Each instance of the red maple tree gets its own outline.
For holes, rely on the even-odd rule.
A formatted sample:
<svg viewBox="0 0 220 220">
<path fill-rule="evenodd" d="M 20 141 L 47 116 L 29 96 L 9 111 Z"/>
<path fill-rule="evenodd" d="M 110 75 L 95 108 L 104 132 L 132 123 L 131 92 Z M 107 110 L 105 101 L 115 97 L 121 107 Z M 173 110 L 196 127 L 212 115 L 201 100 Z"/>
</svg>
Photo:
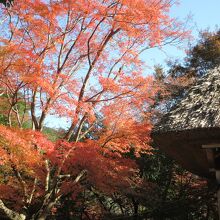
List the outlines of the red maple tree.
<svg viewBox="0 0 220 220">
<path fill-rule="evenodd" d="M 149 134 L 151 129 L 149 109 L 158 90 L 153 78 L 149 76 L 143 77 L 144 64 L 139 55 L 147 49 L 179 38 L 183 39 L 189 34 L 181 29 L 181 25 L 169 16 L 169 10 L 172 4 L 170 0 L 124 0 L 120 1 L 104 0 L 81 0 L 75 1 L 63 0 L 59 1 L 29 0 L 26 1 L 15 1 L 12 8 L 1 8 L 1 15 L 4 19 L 1 24 L 2 31 L 0 35 L 0 84 L 2 93 L 7 101 L 7 126 L 0 126 L 1 176 L 0 192 L 1 190 L 0 210 L 11 219 L 46 219 L 52 207 L 58 202 L 60 198 L 68 193 L 75 193 L 80 190 L 80 180 L 85 178 L 94 186 L 102 190 L 111 191 L 118 187 L 129 185 L 133 181 L 130 177 L 135 174 L 135 165 L 131 160 L 123 158 L 122 154 L 135 148 L 136 154 L 149 149 Z M 70 125 L 62 140 L 53 143 L 41 134 L 46 117 L 50 115 L 68 118 Z M 32 124 L 32 130 L 23 129 L 28 114 Z"/>
</svg>

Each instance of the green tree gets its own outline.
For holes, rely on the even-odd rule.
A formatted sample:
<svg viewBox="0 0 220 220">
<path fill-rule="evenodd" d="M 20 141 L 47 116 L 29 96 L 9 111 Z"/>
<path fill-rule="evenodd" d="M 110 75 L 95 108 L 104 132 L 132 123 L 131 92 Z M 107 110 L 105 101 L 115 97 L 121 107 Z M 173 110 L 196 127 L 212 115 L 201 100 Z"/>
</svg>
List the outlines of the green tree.
<svg viewBox="0 0 220 220">
<path fill-rule="evenodd" d="M 213 31 L 215 32 L 203 31 L 201 32 L 198 40 L 195 45 L 189 45 L 188 51 L 183 61 L 177 60 L 170 60 L 167 62 L 168 66 L 168 70 L 166 72 L 161 65 L 155 66 L 154 75 L 157 80 L 157 82 L 160 86 L 161 90 L 157 95 L 156 101 L 152 107 L 152 109 L 163 113 L 170 110 L 185 94 L 185 93 L 196 80 L 202 76 L 207 73 L 207 71 L 216 67 L 220 66 L 220 30 Z"/>
</svg>

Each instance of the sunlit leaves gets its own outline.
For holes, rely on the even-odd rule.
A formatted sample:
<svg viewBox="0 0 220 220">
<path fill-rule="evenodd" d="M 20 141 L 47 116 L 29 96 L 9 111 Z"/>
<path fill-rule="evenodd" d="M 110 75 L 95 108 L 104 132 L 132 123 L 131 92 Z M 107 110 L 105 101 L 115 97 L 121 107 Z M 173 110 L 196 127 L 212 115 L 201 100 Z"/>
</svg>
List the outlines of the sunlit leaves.
<svg viewBox="0 0 220 220">
<path fill-rule="evenodd" d="M 6 190 L 6 184 L 10 185 L 8 200 L 15 191 L 22 197 L 25 209 L 31 203 L 40 203 L 35 207 L 41 207 L 38 213 L 50 212 L 51 203 L 56 204 L 60 197 L 71 193 L 75 197 L 82 189 L 93 187 L 105 192 L 110 193 L 120 187 L 128 187 L 133 184 L 133 178 L 136 173 L 136 165 L 131 161 L 123 156 L 131 150 L 138 156 L 141 152 L 145 152 L 149 150 L 151 123 L 150 108 L 159 89 L 153 78 L 144 75 L 144 64 L 140 57 L 141 53 L 147 49 L 178 38 L 188 34 L 169 15 L 170 1 L 166 0 L 155 1 L 151 0 L 124 0 L 120 1 L 80 0 L 76 1 L 62 0 L 58 1 L 28 0 L 26 1 L 15 1 L 13 7 L 7 10 L 1 9 L 6 20 L 2 25 L 3 30 L 0 34 L 0 86 L 6 98 L 7 108 L 5 109 L 8 127 L 0 126 L 0 140 L 1 166 L 3 166 L 2 191 Z M 51 115 L 58 117 L 65 117 L 68 121 L 67 129 L 61 135 L 62 139 L 53 143 L 42 135 L 46 118 Z M 24 129 L 24 117 L 28 117 L 33 131 Z M 8 171 L 11 178 L 4 178 Z M 23 108 L 19 110 L 19 103 L 23 103 Z M 18 121 L 13 124 L 12 119 Z M 13 128 L 14 124 L 20 128 Z"/>
</svg>

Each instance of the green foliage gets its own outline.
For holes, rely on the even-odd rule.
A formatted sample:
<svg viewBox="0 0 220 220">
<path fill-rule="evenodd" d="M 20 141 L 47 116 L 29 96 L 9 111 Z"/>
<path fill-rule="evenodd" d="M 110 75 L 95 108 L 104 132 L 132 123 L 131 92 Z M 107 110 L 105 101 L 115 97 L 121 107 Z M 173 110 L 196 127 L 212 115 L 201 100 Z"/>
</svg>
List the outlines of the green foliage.
<svg viewBox="0 0 220 220">
<path fill-rule="evenodd" d="M 143 154 L 140 158 L 137 158 L 137 162 L 140 170 L 140 175 L 144 178 L 146 182 L 153 182 L 157 187 L 156 193 L 158 200 L 152 199 L 153 206 L 150 206 L 148 202 L 141 199 L 139 206 L 144 206 L 146 207 L 144 211 L 138 214 L 149 217 L 156 220 L 180 220 L 217 219 L 216 203 L 215 192 L 216 188 L 212 186 L 204 179 L 198 177 L 186 171 L 174 161 L 165 155 L 157 149 L 153 149 L 152 155 Z"/>
<path fill-rule="evenodd" d="M 201 75 L 205 74 L 208 70 L 220 65 L 220 30 L 217 31 L 212 33 L 212 32 L 205 31 L 200 34 L 200 39 L 197 44 L 190 49 L 188 56 L 186 60 L 188 69 L 189 68 L 193 68 L 197 73 L 197 74 Z"/>
<path fill-rule="evenodd" d="M 192 45 L 189 47 L 187 55 L 182 63 L 176 60 L 174 61 L 168 61 L 168 64 L 170 67 L 167 74 L 173 78 L 177 78 L 182 76 L 195 77 L 199 77 L 203 75 L 210 69 L 212 69 L 219 66 L 220 64 L 220 30 L 215 30 L 217 31 L 213 32 L 204 31 L 200 33 L 200 38 L 195 45 Z"/>
<path fill-rule="evenodd" d="M 65 132 L 63 129 L 55 129 L 48 127 L 43 127 L 43 132 L 48 138 L 50 140 L 54 142 L 59 139 L 62 138 Z"/>
<path fill-rule="evenodd" d="M 7 117 L 5 115 L 1 114 L 0 117 L 0 124 L 7 125 Z"/>
</svg>

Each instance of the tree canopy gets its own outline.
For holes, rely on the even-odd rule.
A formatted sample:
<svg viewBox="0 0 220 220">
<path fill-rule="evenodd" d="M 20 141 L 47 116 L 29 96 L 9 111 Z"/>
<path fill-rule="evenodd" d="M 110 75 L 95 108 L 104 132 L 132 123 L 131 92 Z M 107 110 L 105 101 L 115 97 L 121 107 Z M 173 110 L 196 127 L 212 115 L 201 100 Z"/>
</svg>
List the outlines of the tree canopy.
<svg viewBox="0 0 220 220">
<path fill-rule="evenodd" d="M 0 149 L 1 153 L 0 176 L 0 209 L 3 215 L 11 219 L 36 219 L 43 220 L 53 213 L 63 200 L 70 197 L 75 201 L 85 190 L 104 192 L 108 195 L 112 194 L 117 190 L 129 188 L 139 189 L 143 185 L 143 181 L 138 175 L 138 168 L 134 161 L 124 155 L 132 151 L 137 156 L 150 150 L 151 112 L 151 107 L 154 102 L 155 96 L 161 89 L 152 76 L 143 76 L 144 64 L 139 55 L 148 48 L 178 39 L 184 40 L 189 34 L 175 18 L 170 17 L 169 10 L 174 2 L 169 0 L 144 0 L 102 1 L 98 0 L 60 1 L 27 0 L 14 2 L 13 7 L 1 7 L 0 14 L 4 18 L 1 24 L 0 43 L 0 86 L 4 100 L 4 123 L 0 127 Z M 45 120 L 49 115 L 66 118 L 69 122 L 69 126 L 65 132 L 61 132 L 58 140 L 51 141 L 43 134 Z M 87 212 L 87 216 L 92 216 L 94 212 L 93 207 Z M 29 126 L 24 124 L 29 120 Z"/>
</svg>

